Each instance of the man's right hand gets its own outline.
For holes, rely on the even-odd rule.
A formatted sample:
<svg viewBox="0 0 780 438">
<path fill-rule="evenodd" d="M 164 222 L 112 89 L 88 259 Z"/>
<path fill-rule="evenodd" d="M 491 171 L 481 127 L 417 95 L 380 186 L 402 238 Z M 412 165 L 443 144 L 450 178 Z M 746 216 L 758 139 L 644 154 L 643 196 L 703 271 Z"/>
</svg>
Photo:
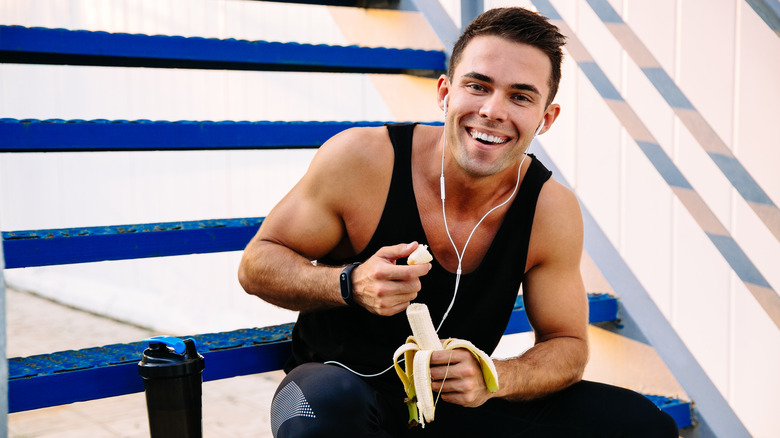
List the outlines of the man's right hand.
<svg viewBox="0 0 780 438">
<path fill-rule="evenodd" d="M 373 313 L 384 316 L 391 316 L 405 310 L 416 297 L 421 288 L 420 277 L 428 273 L 432 266 L 430 263 L 415 265 L 396 264 L 397 260 L 408 257 L 418 246 L 417 241 L 409 244 L 401 244 L 381 248 L 371 257 L 352 271 L 352 279 L 354 298 L 357 303 Z"/>
</svg>

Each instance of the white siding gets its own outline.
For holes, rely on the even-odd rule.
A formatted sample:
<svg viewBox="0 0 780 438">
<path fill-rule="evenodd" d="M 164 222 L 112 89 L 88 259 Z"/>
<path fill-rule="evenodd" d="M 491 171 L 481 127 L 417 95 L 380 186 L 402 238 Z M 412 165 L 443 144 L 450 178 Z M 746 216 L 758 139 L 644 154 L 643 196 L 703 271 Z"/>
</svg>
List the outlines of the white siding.
<svg viewBox="0 0 780 438">
<path fill-rule="evenodd" d="M 598 95 L 586 77 L 569 59 L 558 101 L 566 105 L 554 130 L 540 140 L 652 297 L 754 436 L 770 438 L 780 435 L 780 421 L 774 413 L 780 399 L 780 332 L 768 317 Z M 776 170 L 780 155 L 774 126 L 780 121 L 780 107 L 771 103 L 780 99 L 780 39 L 744 1 L 667 0 L 651 1 L 614 1 L 610 2 L 699 111 L 775 203 L 780 203 L 780 176 Z M 780 244 L 735 190 L 585 1 L 552 1 L 555 6 L 629 104 L 775 290 L 780 289 Z"/>
</svg>

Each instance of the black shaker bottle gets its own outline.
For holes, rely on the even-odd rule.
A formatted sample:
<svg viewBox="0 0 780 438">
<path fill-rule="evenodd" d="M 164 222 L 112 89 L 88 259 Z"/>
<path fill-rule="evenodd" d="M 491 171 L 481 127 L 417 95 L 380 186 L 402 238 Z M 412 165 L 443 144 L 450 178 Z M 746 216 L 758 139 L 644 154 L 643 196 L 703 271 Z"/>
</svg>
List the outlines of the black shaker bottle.
<svg viewBox="0 0 780 438">
<path fill-rule="evenodd" d="M 204 359 L 197 351 L 194 340 L 162 336 L 157 336 L 144 340 L 150 345 L 144 350 L 142 359 L 138 365 L 138 372 L 144 381 L 151 438 L 202 438 L 202 371 L 205 365 Z"/>
</svg>

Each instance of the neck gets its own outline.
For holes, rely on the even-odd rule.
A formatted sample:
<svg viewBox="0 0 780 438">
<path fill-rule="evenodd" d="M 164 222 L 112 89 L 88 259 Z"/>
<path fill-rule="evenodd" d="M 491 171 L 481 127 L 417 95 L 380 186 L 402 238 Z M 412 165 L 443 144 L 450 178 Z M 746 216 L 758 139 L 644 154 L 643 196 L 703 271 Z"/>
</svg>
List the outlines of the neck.
<svg viewBox="0 0 780 438">
<path fill-rule="evenodd" d="M 442 163 L 440 180 L 440 184 L 443 221 L 447 235 L 454 249 L 458 259 L 458 264 L 457 273 L 460 275 L 463 258 L 470 241 L 472 237 L 482 223 L 493 213 L 508 204 L 510 200 L 514 197 L 519 187 L 520 181 L 520 174 L 526 155 L 523 155 L 523 158 L 518 165 L 516 173 L 516 181 L 510 194 L 502 201 L 491 208 L 479 219 L 474 227 L 469 234 L 462 249 L 458 250 L 448 226 L 446 203 L 446 179 L 444 173 L 444 155 L 442 155 Z"/>
<path fill-rule="evenodd" d="M 454 166 L 445 164 L 453 161 L 443 162 L 440 171 L 440 193 L 443 189 L 446 204 L 450 207 L 448 211 L 469 213 L 482 215 L 494 207 L 508 202 L 514 195 L 518 189 L 524 164 L 528 156 L 524 155 L 518 164 L 509 167 L 494 175 L 478 177 L 459 172 L 460 168 L 455 164 Z"/>
</svg>

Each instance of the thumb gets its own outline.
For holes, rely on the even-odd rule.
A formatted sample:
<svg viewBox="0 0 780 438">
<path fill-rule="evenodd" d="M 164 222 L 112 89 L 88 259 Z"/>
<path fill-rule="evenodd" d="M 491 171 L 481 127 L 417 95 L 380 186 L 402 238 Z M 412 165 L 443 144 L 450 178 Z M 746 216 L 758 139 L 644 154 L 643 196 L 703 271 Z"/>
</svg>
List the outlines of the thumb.
<svg viewBox="0 0 780 438">
<path fill-rule="evenodd" d="M 376 255 L 389 261 L 394 262 L 399 259 L 408 257 L 418 246 L 418 243 L 416 241 L 406 244 L 399 244 L 380 248 Z"/>
</svg>

